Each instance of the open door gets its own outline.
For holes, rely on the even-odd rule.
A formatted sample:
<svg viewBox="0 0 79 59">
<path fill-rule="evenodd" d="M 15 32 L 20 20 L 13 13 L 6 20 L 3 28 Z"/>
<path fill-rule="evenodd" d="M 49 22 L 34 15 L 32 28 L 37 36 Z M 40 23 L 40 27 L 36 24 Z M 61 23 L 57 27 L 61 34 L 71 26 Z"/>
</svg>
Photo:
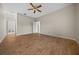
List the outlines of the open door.
<svg viewBox="0 0 79 59">
<path fill-rule="evenodd" d="M 16 22 L 11 20 L 8 20 L 7 23 L 7 35 L 8 37 L 12 37 L 16 36 Z"/>
<path fill-rule="evenodd" d="M 33 24 L 33 33 L 40 33 L 40 21 L 34 21 Z"/>
<path fill-rule="evenodd" d="M 15 25 L 15 21 L 8 21 L 7 23 L 8 27 L 7 25 L 8 29 L 8 34 L 14 34 L 15 35 L 16 34 L 16 30 L 14 29 L 16 29 Z"/>
</svg>

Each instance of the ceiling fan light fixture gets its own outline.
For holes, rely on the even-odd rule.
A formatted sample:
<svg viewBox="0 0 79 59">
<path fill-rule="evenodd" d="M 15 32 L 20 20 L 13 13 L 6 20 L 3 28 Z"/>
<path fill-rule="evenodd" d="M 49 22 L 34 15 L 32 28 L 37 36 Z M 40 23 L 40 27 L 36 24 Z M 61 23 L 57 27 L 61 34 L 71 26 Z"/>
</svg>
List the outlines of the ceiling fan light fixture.
<svg viewBox="0 0 79 59">
<path fill-rule="evenodd" d="M 34 15 L 38 10 L 38 12 L 42 12 L 42 11 L 38 9 L 43 6 L 41 5 L 37 5 L 39 6 L 34 5 L 31 3 L 29 4 L 33 7 L 27 10 L 33 10 Z"/>
</svg>

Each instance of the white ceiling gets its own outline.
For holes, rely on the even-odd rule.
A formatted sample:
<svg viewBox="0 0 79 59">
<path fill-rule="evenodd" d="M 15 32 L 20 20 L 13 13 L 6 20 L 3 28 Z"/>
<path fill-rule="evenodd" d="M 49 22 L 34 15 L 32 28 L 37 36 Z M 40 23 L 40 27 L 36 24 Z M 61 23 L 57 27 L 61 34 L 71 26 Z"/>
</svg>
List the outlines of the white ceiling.
<svg viewBox="0 0 79 59">
<path fill-rule="evenodd" d="M 28 4 L 30 3 L 5 3 L 3 4 L 6 9 L 12 10 L 22 14 L 26 13 L 26 16 L 31 16 L 29 17 L 37 18 L 47 14 L 55 11 L 67 6 L 71 4 L 65 3 L 35 3 L 35 5 L 37 5 L 41 4 L 43 6 L 39 9 L 43 11 L 40 13 L 41 12 L 36 12 L 35 14 L 31 11 L 27 10 L 27 9 L 32 7 Z"/>
</svg>

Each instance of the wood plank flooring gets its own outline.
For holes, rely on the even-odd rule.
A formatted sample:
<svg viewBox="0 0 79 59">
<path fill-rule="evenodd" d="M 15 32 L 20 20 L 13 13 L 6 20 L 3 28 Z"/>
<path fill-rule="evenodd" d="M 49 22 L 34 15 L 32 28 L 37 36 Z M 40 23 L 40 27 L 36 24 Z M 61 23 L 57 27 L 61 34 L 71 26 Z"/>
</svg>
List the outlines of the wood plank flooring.
<svg viewBox="0 0 79 59">
<path fill-rule="evenodd" d="M 0 54 L 3 55 L 75 55 L 79 54 L 79 46 L 76 42 L 76 41 L 68 39 L 56 37 L 46 35 L 42 34 L 29 34 L 27 35 L 13 36 L 9 36 L 5 37 L 4 41 L 0 44 Z"/>
</svg>

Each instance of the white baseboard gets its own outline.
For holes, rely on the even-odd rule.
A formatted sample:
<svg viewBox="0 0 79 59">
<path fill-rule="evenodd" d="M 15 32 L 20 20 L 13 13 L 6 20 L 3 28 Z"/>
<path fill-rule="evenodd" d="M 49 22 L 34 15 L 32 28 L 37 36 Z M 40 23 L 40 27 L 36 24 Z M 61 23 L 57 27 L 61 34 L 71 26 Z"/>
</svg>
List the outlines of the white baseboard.
<svg viewBox="0 0 79 59">
<path fill-rule="evenodd" d="M 76 38 L 64 36 L 56 36 L 58 37 L 68 39 L 77 41 L 76 40 Z"/>
<path fill-rule="evenodd" d="M 22 35 L 27 35 L 24 33 L 22 34 L 16 34 L 17 36 Z M 26 33 L 29 34 L 33 34 L 31 33 Z"/>
<path fill-rule="evenodd" d="M 63 38 L 74 40 L 75 40 L 77 39 L 71 36 L 59 35 L 53 35 L 49 34 L 39 33 L 42 34 L 52 36 Z"/>
<path fill-rule="evenodd" d="M 56 35 L 55 35 L 43 34 L 46 35 L 53 36 L 63 38 L 74 40 L 76 40 L 76 38 L 68 36 Z M 15 34 L 18 35 L 27 35 L 25 34 Z M 31 33 L 26 33 L 29 34 L 33 34 Z M 44 33 L 39 33 L 42 34 Z"/>
</svg>

